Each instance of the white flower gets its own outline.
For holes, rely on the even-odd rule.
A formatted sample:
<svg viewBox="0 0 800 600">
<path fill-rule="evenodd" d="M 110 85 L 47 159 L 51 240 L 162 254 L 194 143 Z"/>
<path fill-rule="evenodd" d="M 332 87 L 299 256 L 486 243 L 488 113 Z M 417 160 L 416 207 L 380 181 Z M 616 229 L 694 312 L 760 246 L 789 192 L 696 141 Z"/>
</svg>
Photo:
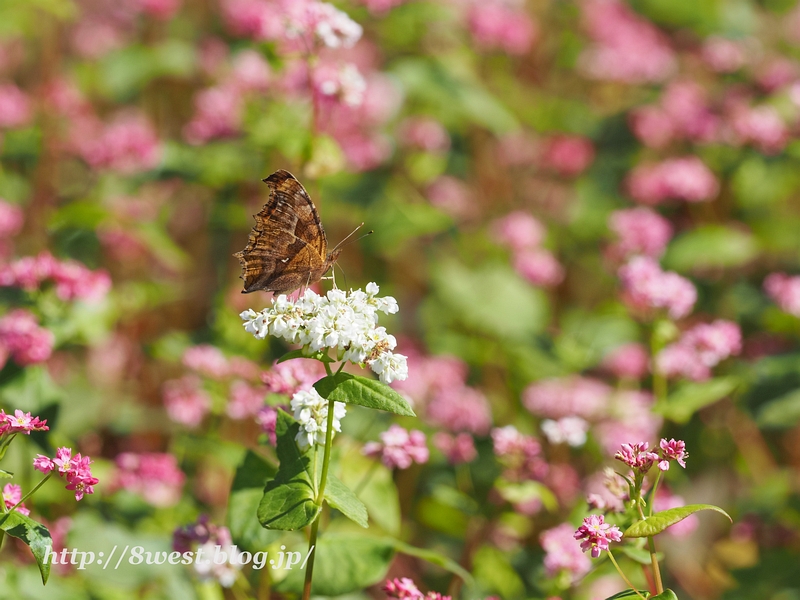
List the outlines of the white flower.
<svg viewBox="0 0 800 600">
<path fill-rule="evenodd" d="M 310 446 L 316 443 L 324 446 L 327 429 L 328 401 L 321 397 L 315 388 L 305 391 L 300 391 L 294 394 L 290 403 L 293 411 L 293 415 L 300 425 L 300 430 L 295 439 L 301 449 Z M 345 404 L 340 402 L 334 402 L 334 413 L 333 428 L 336 433 L 341 431 L 340 421 L 346 414 Z"/>
<path fill-rule="evenodd" d="M 336 360 L 345 360 L 362 365 L 366 363 L 386 383 L 407 378 L 406 357 L 392 352 L 396 346 L 396 339 L 383 328 L 378 326 L 378 312 L 389 314 L 398 312 L 399 306 L 393 297 L 377 297 L 379 289 L 376 283 L 369 283 L 365 291 L 357 290 L 348 293 L 338 289 L 331 290 L 323 297 L 309 289 L 294 303 L 283 294 L 274 300 L 272 306 L 261 311 L 247 310 L 240 314 L 246 331 L 262 339 L 268 334 L 292 343 L 301 344 L 311 353 L 336 349 Z"/>
<path fill-rule="evenodd" d="M 586 442 L 589 425 L 585 420 L 579 417 L 565 417 L 556 421 L 548 419 L 544 420 L 541 424 L 541 429 L 549 441 L 554 444 L 559 444 L 566 443 L 571 446 L 576 447 L 580 447 Z"/>
</svg>

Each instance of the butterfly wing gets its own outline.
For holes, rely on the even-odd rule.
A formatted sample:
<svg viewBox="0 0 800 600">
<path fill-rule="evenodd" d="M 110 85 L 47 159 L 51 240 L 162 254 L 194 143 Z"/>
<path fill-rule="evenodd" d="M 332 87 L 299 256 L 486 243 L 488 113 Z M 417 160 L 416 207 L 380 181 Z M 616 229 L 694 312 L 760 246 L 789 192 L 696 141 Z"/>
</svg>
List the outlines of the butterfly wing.
<svg viewBox="0 0 800 600">
<path fill-rule="evenodd" d="M 328 266 L 326 262 L 327 242 L 316 208 L 302 185 L 286 170 L 278 170 L 263 181 L 271 188 L 268 201 L 255 217 L 256 223 L 250 234 L 245 249 L 235 254 L 243 267 L 244 293 L 260 290 L 284 293 L 315 282 L 323 275 Z"/>
</svg>

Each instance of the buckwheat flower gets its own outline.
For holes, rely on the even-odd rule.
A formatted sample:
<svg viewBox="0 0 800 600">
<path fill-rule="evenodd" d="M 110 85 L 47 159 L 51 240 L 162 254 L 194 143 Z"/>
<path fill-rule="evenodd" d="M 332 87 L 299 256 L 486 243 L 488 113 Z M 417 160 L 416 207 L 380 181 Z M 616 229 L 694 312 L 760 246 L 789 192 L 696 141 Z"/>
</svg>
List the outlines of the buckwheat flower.
<svg viewBox="0 0 800 600">
<path fill-rule="evenodd" d="M 591 562 L 574 542 L 574 531 L 569 523 L 564 523 L 556 527 L 543 531 L 538 538 L 545 553 L 544 565 L 549 577 L 554 577 L 561 572 L 568 573 L 571 582 L 575 583 L 591 570 Z"/>
<path fill-rule="evenodd" d="M 74 142 L 78 154 L 93 168 L 109 169 L 125 174 L 135 174 L 155 168 L 161 159 L 162 151 L 161 144 L 154 128 L 144 116 L 135 112 L 125 112 L 117 115 L 108 123 L 101 126 L 96 135 L 75 137 Z"/>
<path fill-rule="evenodd" d="M 447 175 L 440 175 L 428 187 L 425 195 L 431 205 L 456 218 L 462 218 L 471 215 L 475 208 L 475 199 L 472 190 L 466 183 L 455 177 Z"/>
<path fill-rule="evenodd" d="M 173 532 L 173 549 L 181 553 L 192 551 L 196 545 L 198 556 L 200 551 L 207 557 L 214 557 L 217 546 L 228 556 L 226 561 L 207 560 L 195 561 L 194 568 L 201 580 L 215 580 L 228 589 L 233 585 L 237 576 L 237 570 L 242 568 L 241 553 L 233 543 L 230 531 L 226 527 L 216 525 L 210 522 L 207 515 L 201 515 L 196 522 L 177 529 Z"/>
<path fill-rule="evenodd" d="M 192 118 L 183 129 L 183 134 L 186 141 L 193 145 L 201 145 L 211 140 L 232 137 L 241 133 L 244 105 L 242 93 L 236 86 L 225 84 L 199 91 L 194 98 L 195 111 Z"/>
<path fill-rule="evenodd" d="M 491 426 L 491 408 L 484 394 L 477 389 L 466 386 L 460 386 L 455 388 L 444 389 L 437 392 L 427 406 L 426 415 L 429 421 L 433 424 L 447 429 L 452 432 L 464 431 L 480 435 L 486 434 Z"/>
<path fill-rule="evenodd" d="M 323 297 L 308 289 L 295 301 L 291 301 L 283 294 L 273 301 L 273 307 L 257 312 L 250 309 L 241 313 L 245 329 L 260 339 L 272 334 L 292 344 L 300 344 L 311 352 L 337 349 L 337 359 L 368 365 L 379 377 L 382 382 L 388 383 L 396 379 L 404 379 L 408 376 L 406 356 L 392 352 L 396 345 L 396 339 L 386 332 L 385 328 L 377 326 L 379 311 L 389 315 L 398 311 L 397 301 L 390 297 L 378 298 L 379 287 L 373 283 L 367 286 L 366 291 L 356 290 L 349 293 L 337 289 L 331 290 Z"/>
<path fill-rule="evenodd" d="M 594 160 L 595 152 L 594 147 L 590 141 L 584 137 L 572 135 L 558 135 L 550 138 L 544 142 L 540 159 L 541 166 L 554 171 L 564 177 L 574 177 L 580 174 L 588 168 Z"/>
<path fill-rule="evenodd" d="M 537 219 L 525 211 L 519 210 L 512 212 L 501 218 L 494 220 L 490 227 L 490 233 L 496 242 L 515 251 L 538 248 L 546 233 L 545 228 Z"/>
<path fill-rule="evenodd" d="M 59 447 L 56 452 L 56 458 L 53 459 L 53 464 L 57 467 L 60 474 L 66 474 L 72 467 L 72 449 L 65 447 Z"/>
<path fill-rule="evenodd" d="M 0 318 L 0 343 L 12 356 L 17 364 L 24 366 L 43 362 L 49 358 L 52 352 L 55 340 L 54 334 L 50 331 L 39 326 L 35 316 L 26 310 L 17 308 Z"/>
<path fill-rule="evenodd" d="M 660 372 L 668 377 L 684 376 L 695 381 L 701 381 L 709 378 L 711 373 L 710 369 L 729 356 L 740 354 L 742 346 L 741 333 L 738 324 L 720 319 L 710 323 L 702 323 L 685 332 L 678 341 L 664 348 L 656 357 L 656 366 Z"/>
<path fill-rule="evenodd" d="M 537 480 L 545 476 L 548 471 L 548 466 L 541 455 L 541 444 L 533 437 L 522 434 L 512 424 L 504 427 L 492 429 L 491 434 L 495 456 L 504 467 L 504 477 L 514 481 Z"/>
<path fill-rule="evenodd" d="M 579 416 L 587 420 L 602 415 L 608 403 L 612 389 L 606 384 L 596 379 L 577 376 L 568 377 L 547 379 L 532 383 L 522 392 L 522 402 L 526 409 L 535 415 L 555 419 L 571 416 Z"/>
<path fill-rule="evenodd" d="M 444 432 L 437 432 L 433 439 L 434 444 L 438 450 L 444 454 L 450 464 L 454 465 L 471 462 L 477 458 L 478 454 L 474 444 L 474 440 L 473 436 L 467 433 L 459 433 L 454 435 Z"/>
<path fill-rule="evenodd" d="M 33 465 L 35 469 L 45 474 L 51 472 L 56 466 L 53 460 L 46 456 L 39 454 L 38 453 L 33 462 Z"/>
<path fill-rule="evenodd" d="M 12 237 L 20 231 L 24 220 L 24 215 L 23 210 L 19 207 L 9 203 L 0 198 L 0 238 L 7 238 Z"/>
<path fill-rule="evenodd" d="M 473 4 L 468 13 L 468 26 L 474 40 L 478 46 L 488 49 L 499 49 L 509 54 L 516 55 L 526 54 L 538 37 L 539 31 L 537 23 L 526 13 L 508 6 L 498 0 L 487 0 Z"/>
<path fill-rule="evenodd" d="M 639 379 L 645 376 L 648 371 L 649 356 L 647 350 L 642 344 L 634 343 L 629 343 L 617 347 L 612 350 L 603 358 L 602 367 L 608 370 L 617 377 L 622 378 Z"/>
<path fill-rule="evenodd" d="M 680 440 L 670 439 L 668 442 L 665 438 L 661 438 L 660 445 L 662 457 L 658 464 L 660 470 L 665 471 L 669 469 L 669 460 L 675 460 L 683 468 L 687 467 L 684 459 L 689 456 L 685 451 L 685 442 Z"/>
<path fill-rule="evenodd" d="M 162 389 L 162 398 L 169 417 L 173 421 L 193 428 L 198 426 L 211 409 L 211 398 L 201 387 L 200 380 L 195 376 L 186 376 L 179 379 L 165 382 Z"/>
<path fill-rule="evenodd" d="M 532 284 L 547 287 L 552 287 L 557 285 L 563 281 L 564 277 L 564 269 L 552 253 L 543 249 L 534 249 L 532 250 L 523 250 L 518 252 L 514 255 L 512 263 L 515 271 Z"/>
<path fill-rule="evenodd" d="M 366 81 L 354 64 L 348 63 L 340 65 L 327 64 L 323 63 L 314 70 L 313 81 L 316 93 L 321 97 L 323 101 L 327 100 L 339 102 L 351 107 L 359 107 L 363 102 L 367 86 Z"/>
<path fill-rule="evenodd" d="M 268 87 L 271 76 L 271 70 L 269 64 L 265 59 L 262 54 L 257 51 L 250 49 L 239 52 L 232 61 L 231 83 L 243 93 L 250 92 L 264 92 Z"/>
<path fill-rule="evenodd" d="M 634 200 L 646 204 L 655 205 L 670 199 L 677 199 L 689 202 L 711 201 L 719 192 L 719 183 L 712 171 L 695 156 L 669 159 L 657 164 L 643 164 L 634 168 L 629 175 L 627 181 L 628 192 Z"/>
<path fill-rule="evenodd" d="M 221 379 L 227 376 L 229 372 L 229 366 L 228 361 L 220 349 L 211 345 L 205 344 L 188 348 L 184 353 L 182 360 L 183 365 L 192 370 L 202 375 L 215 379 Z"/>
<path fill-rule="evenodd" d="M 436 153 L 443 153 L 449 150 L 451 141 L 447 129 L 438 121 L 430 117 L 420 117 L 407 118 L 398 128 L 398 139 L 405 147 Z"/>
<path fill-rule="evenodd" d="M 138 0 L 139 6 L 142 11 L 143 12 L 161 20 L 168 20 L 174 17 L 181 5 L 181 0 Z"/>
<path fill-rule="evenodd" d="M 2 497 L 5 507 L 6 512 L 19 503 L 22 498 L 21 486 L 12 484 L 6 484 L 3 488 Z M 24 504 L 21 504 L 14 509 L 21 514 L 26 516 L 30 514 L 30 510 L 25 507 Z"/>
<path fill-rule="evenodd" d="M 286 30 L 285 34 L 288 39 L 312 36 L 324 46 L 331 48 L 350 48 L 360 39 L 363 33 L 363 28 L 345 13 L 328 3 L 312 1 L 294 3 L 287 5 L 285 16 Z"/>
<path fill-rule="evenodd" d="M 324 445 L 327 431 L 328 401 L 320 396 L 314 387 L 309 390 L 295 393 L 290 403 L 294 418 L 300 425 L 300 430 L 295 438 L 301 450 L 315 444 Z M 347 414 L 345 404 L 341 402 L 334 402 L 333 432 L 341 432 L 340 420 Z"/>
<path fill-rule="evenodd" d="M 778 272 L 768 275 L 765 279 L 763 285 L 764 289 L 769 297 L 775 302 L 782 311 L 800 317 L 800 276 L 790 276 L 785 273 Z"/>
<path fill-rule="evenodd" d="M 591 515 L 588 517 L 584 518 L 582 525 L 576 530 L 573 536 L 575 540 L 581 540 L 581 548 L 584 552 L 590 551 L 593 558 L 599 557 L 601 552 L 609 550 L 609 542 L 619 542 L 622 538 L 622 533 L 618 527 L 604 522 L 604 515 Z"/>
<path fill-rule="evenodd" d="M 763 105 L 754 108 L 742 107 L 734 111 L 730 121 L 734 132 L 746 143 L 750 143 L 765 154 L 776 154 L 783 150 L 790 138 L 790 131 L 783 119 L 774 107 L 767 105 Z"/>
<path fill-rule="evenodd" d="M 15 85 L 10 83 L 0 85 L 0 127 L 9 128 L 15 128 L 25 126 L 31 121 L 33 114 L 33 105 L 31 99 Z"/>
<path fill-rule="evenodd" d="M 420 599 L 425 597 L 410 578 L 396 578 L 392 580 L 387 580 L 382 589 L 390 598 L 405 599 Z"/>
<path fill-rule="evenodd" d="M 269 442 L 272 446 L 276 446 L 277 442 L 276 425 L 277 427 L 277 418 L 278 412 L 276 407 L 272 406 L 263 406 L 256 415 L 255 420 L 261 427 L 263 433 L 267 434 Z"/>
<path fill-rule="evenodd" d="M 79 453 L 72 458 L 71 467 L 66 473 L 67 484 L 66 489 L 74 491 L 76 500 L 79 501 L 83 498 L 85 494 L 92 494 L 94 490 L 93 486 L 97 484 L 99 480 L 92 476 L 89 465 L 93 462 L 88 456 L 84 457 Z"/>
<path fill-rule="evenodd" d="M 242 419 L 257 415 L 260 409 L 264 404 L 266 394 L 266 390 L 262 387 L 255 387 L 241 380 L 236 380 L 231 384 L 229 392 L 229 399 L 226 409 L 226 413 L 233 419 Z"/>
<path fill-rule="evenodd" d="M 298 391 L 310 389 L 314 383 L 325 376 L 325 371 L 323 366 L 319 361 L 297 358 L 278 363 L 274 363 L 270 370 L 262 373 L 261 379 L 269 392 L 283 395 L 291 396 Z"/>
<path fill-rule="evenodd" d="M 16 409 L 13 415 L 7 414 L 2 410 L 0 410 L 0 424 L 4 423 L 8 426 L 1 431 L 4 433 L 24 433 L 29 435 L 31 431 L 48 431 L 49 428 L 46 424 L 46 420 L 41 420 L 38 416 L 32 417 L 30 412 L 24 414 L 21 410 Z"/>
<path fill-rule="evenodd" d="M 731 73 L 736 71 L 746 64 L 748 52 L 745 46 L 741 42 L 714 35 L 705 39 L 703 43 L 701 55 L 705 63 L 713 70 L 719 73 Z"/>
<path fill-rule="evenodd" d="M 693 307 L 697 297 L 696 289 L 690 281 L 673 272 L 664 272 L 656 261 L 649 257 L 637 256 L 621 267 L 618 272 L 624 292 L 623 299 L 635 309 L 665 309 L 671 319 L 679 319 L 688 315 Z"/>
<path fill-rule="evenodd" d="M 626 464 L 632 469 L 642 472 L 647 472 L 660 458 L 658 454 L 648 450 L 649 445 L 646 441 L 634 444 L 630 444 L 626 443 L 621 445 L 621 450 L 616 453 L 614 458 Z"/>
<path fill-rule="evenodd" d="M 114 480 L 111 485 L 113 489 L 122 488 L 142 497 L 146 502 L 156 507 L 174 506 L 179 501 L 182 487 L 186 478 L 185 474 L 179 469 L 176 457 L 166 453 L 138 453 L 126 452 L 118 455 L 115 460 L 117 468 Z"/>
<path fill-rule="evenodd" d="M 614 211 L 609 218 L 608 225 L 610 230 L 616 234 L 618 240 L 612 247 L 612 254 L 616 257 L 622 258 L 640 254 L 656 258 L 662 255 L 673 234 L 673 228 L 669 221 L 651 209 L 642 207 Z"/>
<path fill-rule="evenodd" d="M 579 447 L 584 445 L 587 439 L 587 432 L 589 428 L 589 423 L 580 417 L 564 417 L 558 420 L 554 420 L 546 419 L 542 421 L 541 426 L 542 431 L 550 443 L 555 444 L 566 444 L 573 447 Z"/>
<path fill-rule="evenodd" d="M 409 431 L 393 423 L 389 429 L 380 434 L 381 442 L 368 442 L 362 449 L 362 454 L 371 457 L 380 457 L 382 463 L 390 469 L 407 469 L 414 463 L 422 464 L 428 461 L 429 455 L 425 434 L 417 429 Z"/>
</svg>

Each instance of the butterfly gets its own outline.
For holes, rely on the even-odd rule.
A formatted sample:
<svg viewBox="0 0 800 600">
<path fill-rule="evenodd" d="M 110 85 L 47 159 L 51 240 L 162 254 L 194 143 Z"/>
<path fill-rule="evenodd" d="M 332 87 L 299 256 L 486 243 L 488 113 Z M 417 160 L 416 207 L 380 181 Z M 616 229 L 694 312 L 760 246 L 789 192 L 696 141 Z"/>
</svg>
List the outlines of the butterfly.
<svg viewBox="0 0 800 600">
<path fill-rule="evenodd" d="M 279 170 L 263 180 L 269 187 L 269 198 L 259 213 L 254 216 L 256 223 L 249 235 L 248 243 L 243 250 L 233 255 L 238 258 L 243 270 L 241 277 L 244 281 L 243 294 L 260 290 L 271 292 L 277 295 L 289 293 L 303 286 L 309 286 L 319 281 L 336 261 L 341 251 L 336 248 L 328 254 L 326 236 L 316 208 L 305 189 L 293 175 L 284 170 Z"/>
</svg>

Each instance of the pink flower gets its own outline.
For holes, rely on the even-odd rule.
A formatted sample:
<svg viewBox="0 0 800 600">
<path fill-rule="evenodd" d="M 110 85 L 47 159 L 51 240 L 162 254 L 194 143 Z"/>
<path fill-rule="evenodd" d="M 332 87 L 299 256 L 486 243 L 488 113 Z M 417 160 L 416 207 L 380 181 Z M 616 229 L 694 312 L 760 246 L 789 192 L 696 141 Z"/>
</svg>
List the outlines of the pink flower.
<svg viewBox="0 0 800 600">
<path fill-rule="evenodd" d="M 273 364 L 270 370 L 262 374 L 261 378 L 270 393 L 292 396 L 299 391 L 308 391 L 316 381 L 325 376 L 324 368 L 320 362 L 313 360 L 299 358 Z"/>
<path fill-rule="evenodd" d="M 522 392 L 522 402 L 526 409 L 535 415 L 555 419 L 571 416 L 578 416 L 587 419 L 602 415 L 607 405 L 611 391 L 609 386 L 599 380 L 577 376 L 547 379 L 532 383 Z"/>
<path fill-rule="evenodd" d="M 357 0 L 366 7 L 370 12 L 375 15 L 381 16 L 388 12 L 392 8 L 402 4 L 407 0 Z"/>
<path fill-rule="evenodd" d="M 737 324 L 724 320 L 717 320 L 709 324 L 700 324 L 685 332 L 678 341 L 662 350 L 656 358 L 656 364 L 660 372 L 669 377 L 681 375 L 696 381 L 705 380 L 710 376 L 710 369 L 726 358 L 740 353 L 742 346 L 741 333 Z"/>
<path fill-rule="evenodd" d="M 632 469 L 642 472 L 647 472 L 660 458 L 658 454 L 649 450 L 649 444 L 645 442 L 633 444 L 625 443 L 621 445 L 621 450 L 616 453 L 614 458 L 626 464 Z"/>
<path fill-rule="evenodd" d="M 544 142 L 541 163 L 543 167 L 553 170 L 565 177 L 575 177 L 584 171 L 594 161 L 595 151 L 593 145 L 588 139 L 573 135 L 560 135 L 552 137 Z"/>
<path fill-rule="evenodd" d="M 704 40 L 702 50 L 702 57 L 705 63 L 713 70 L 719 73 L 731 73 L 736 71 L 746 64 L 747 56 L 747 50 L 742 43 L 729 39 L 712 35 Z"/>
<path fill-rule="evenodd" d="M 93 168 L 102 168 L 126 174 L 135 174 L 155 168 L 161 159 L 162 149 L 156 132 L 150 123 L 140 114 L 133 112 L 119 114 L 101 128 L 97 135 L 89 137 L 75 136 L 73 141 L 79 155 Z"/>
<path fill-rule="evenodd" d="M 94 490 L 93 486 L 97 484 L 99 480 L 92 475 L 90 465 L 93 461 L 87 456 L 83 457 L 79 452 L 73 456 L 71 448 L 59 447 L 56 453 L 56 458 L 51 460 L 40 454 L 34 460 L 34 467 L 44 473 L 49 473 L 58 467 L 57 473 L 67 480 L 66 489 L 74 491 L 76 500 L 80 501 L 86 494 L 92 494 Z"/>
<path fill-rule="evenodd" d="M 624 293 L 624 300 L 632 307 L 636 309 L 665 309 L 671 319 L 679 319 L 689 314 L 693 307 L 697 297 L 696 290 L 691 282 L 675 273 L 662 271 L 657 262 L 651 258 L 643 256 L 639 256 L 632 259 L 618 271 Z"/>
<path fill-rule="evenodd" d="M 127 490 L 142 497 L 146 502 L 156 507 L 163 507 L 174 506 L 179 501 L 182 487 L 187 476 L 178 468 L 177 460 L 174 455 L 163 453 L 136 453 L 126 452 L 118 455 L 115 460 L 117 468 L 113 487 Z"/>
<path fill-rule="evenodd" d="M 231 81 L 234 87 L 244 93 L 251 92 L 262 92 L 266 90 L 269 84 L 271 76 L 271 70 L 269 64 L 259 52 L 248 49 L 238 53 L 233 60 L 231 77 Z"/>
<path fill-rule="evenodd" d="M 731 120 L 733 131 L 746 143 L 752 143 L 757 149 L 766 154 L 776 154 L 783 150 L 789 140 L 789 131 L 787 126 L 776 109 L 768 105 L 763 105 L 755 108 L 742 107 L 734 111 Z"/>
<path fill-rule="evenodd" d="M 0 410 L 0 426 L 5 422 L 7 426 L 0 431 L 3 433 L 24 433 L 29 435 L 31 431 L 48 431 L 49 427 L 46 424 L 47 420 L 41 420 L 38 416 L 32 417 L 30 412 L 26 413 L 16 408 L 13 416 Z"/>
<path fill-rule="evenodd" d="M 473 213 L 475 200 L 471 189 L 463 181 L 448 175 L 442 175 L 432 182 L 426 190 L 426 196 L 430 203 L 444 212 L 454 217 L 465 217 Z"/>
<path fill-rule="evenodd" d="M 72 449 L 65 447 L 59 447 L 56 452 L 56 458 L 53 459 L 53 464 L 58 467 L 58 471 L 61 475 L 66 473 L 72 468 Z"/>
<path fill-rule="evenodd" d="M 339 64 L 327 63 L 320 63 L 313 71 L 313 78 L 314 91 L 318 98 L 318 102 L 323 103 L 327 102 L 340 103 L 350 107 L 357 108 L 363 103 L 367 85 L 366 81 L 356 66 L 350 63 Z"/>
<path fill-rule="evenodd" d="M 24 218 L 23 210 L 17 206 L 11 204 L 0 198 L 0 238 L 7 238 L 12 237 L 18 233 L 22 227 Z"/>
<path fill-rule="evenodd" d="M 450 137 L 447 131 L 440 122 L 430 117 L 414 117 L 405 120 L 399 127 L 398 137 L 403 144 L 408 147 L 429 152 L 440 153 L 446 152 L 450 147 Z"/>
<path fill-rule="evenodd" d="M 393 580 L 387 580 L 382 589 L 390 598 L 405 599 L 421 599 L 425 597 L 422 594 L 412 580 L 408 578 L 396 578 Z"/>
<path fill-rule="evenodd" d="M 35 469 L 45 474 L 51 472 L 56 466 L 52 459 L 38 453 L 33 462 L 33 465 Z"/>
<path fill-rule="evenodd" d="M 591 78 L 621 81 L 629 83 L 644 83 L 664 80 L 675 71 L 677 64 L 674 52 L 669 46 L 666 39 L 655 26 L 638 15 L 620 0 L 586 0 L 581 5 L 586 31 L 595 43 L 582 53 L 579 64 L 583 72 Z"/>
<path fill-rule="evenodd" d="M 70 44 L 73 50 L 79 57 L 91 60 L 96 60 L 124 46 L 127 40 L 121 25 L 104 16 L 95 16 L 87 14 L 79 19 L 72 29 L 70 37 Z"/>
<path fill-rule="evenodd" d="M 235 380 L 230 387 L 230 398 L 226 410 L 227 414 L 233 419 L 243 419 L 248 417 L 257 415 L 264 404 L 266 394 L 266 390 L 262 387 L 255 387 L 241 380 Z"/>
<path fill-rule="evenodd" d="M 39 327 L 33 314 L 23 309 L 16 309 L 0 318 L 0 346 L 4 347 L 12 356 L 15 362 L 21 366 L 25 366 L 40 363 L 48 359 L 52 352 L 55 340 L 54 334 L 49 330 Z"/>
<path fill-rule="evenodd" d="M 649 356 L 647 350 L 643 345 L 636 343 L 625 344 L 614 349 L 605 356 L 602 363 L 603 367 L 615 375 L 620 378 L 640 379 L 646 375 L 648 371 Z"/>
<path fill-rule="evenodd" d="M 504 477 L 513 481 L 534 480 L 539 480 L 547 475 L 549 468 L 541 454 L 541 445 L 535 438 L 522 434 L 512 424 L 504 427 L 491 429 L 491 434 L 495 456 L 504 468 Z"/>
<path fill-rule="evenodd" d="M 461 359 L 451 356 L 424 356 L 414 349 L 411 341 L 401 345 L 405 348 L 409 348 L 407 361 L 410 373 L 414 375 L 403 381 L 397 380 L 392 383 L 392 387 L 406 396 L 415 405 L 427 403 L 430 399 L 440 391 L 465 385 L 468 367 Z"/>
<path fill-rule="evenodd" d="M 477 3 L 470 8 L 468 16 L 468 26 L 474 40 L 478 46 L 488 49 L 499 49 L 509 54 L 520 55 L 527 53 L 539 35 L 538 26 L 530 16 L 523 12 L 512 8 L 496 0 L 488 0 Z"/>
<path fill-rule="evenodd" d="M 380 434 L 381 442 L 369 442 L 362 448 L 362 454 L 372 457 L 380 457 L 383 464 L 391 469 L 408 469 L 414 462 L 422 464 L 428 461 L 429 454 L 424 433 L 417 430 L 408 431 L 394 423 L 388 430 Z"/>
<path fill-rule="evenodd" d="M 615 452 L 620 445 L 631 439 L 651 439 L 658 434 L 663 420 L 652 411 L 654 400 L 652 395 L 648 392 L 637 390 L 621 390 L 614 393 L 604 418 L 594 425 L 593 430 L 595 437 L 605 451 L 610 454 Z"/>
<path fill-rule="evenodd" d="M 176 14 L 180 7 L 181 0 L 138 0 L 140 8 L 143 12 L 161 20 L 169 20 Z"/>
<path fill-rule="evenodd" d="M 277 420 L 277 408 L 273 406 L 262 406 L 256 415 L 256 422 L 260 425 L 263 432 L 267 434 L 269 441 L 272 446 L 276 446 L 277 440 L 276 430 Z"/>
<path fill-rule="evenodd" d="M 24 257 L 0 269 L 0 286 L 16 286 L 28 291 L 33 291 L 46 281 L 52 281 L 55 285 L 57 297 L 66 301 L 74 300 L 95 301 L 102 299 L 111 288 L 111 279 L 104 270 L 92 271 L 76 261 L 59 261 L 47 252 L 43 252 L 35 257 Z"/>
<path fill-rule="evenodd" d="M 719 184 L 715 176 L 696 156 L 670 159 L 657 164 L 638 165 L 629 175 L 627 181 L 628 192 L 636 201 L 653 205 L 661 203 L 668 199 L 680 199 L 690 202 L 701 202 L 713 199 L 719 191 Z"/>
<path fill-rule="evenodd" d="M 227 376 L 229 372 L 229 366 L 227 358 L 224 355 L 217 347 L 210 345 L 199 345 L 188 348 L 184 353 L 182 360 L 184 366 L 202 375 L 215 379 L 221 379 Z"/>
<path fill-rule="evenodd" d="M 514 255 L 513 262 L 514 269 L 526 280 L 535 285 L 546 287 L 554 287 L 563 281 L 565 274 L 563 268 L 553 254 L 546 250 L 540 249 L 519 251 Z"/>
<path fill-rule="evenodd" d="M 207 393 L 201 389 L 199 379 L 194 376 L 186 376 L 180 379 L 168 381 L 163 385 L 163 400 L 169 417 L 173 421 L 193 428 L 198 426 L 209 411 L 211 406 L 211 400 Z"/>
<path fill-rule="evenodd" d="M 5 506 L 5 511 L 7 511 L 19 503 L 22 498 L 21 486 L 8 483 L 3 488 L 2 498 Z M 25 507 L 24 504 L 21 504 L 14 509 L 21 514 L 26 516 L 30 514 L 30 510 Z"/>
<path fill-rule="evenodd" d="M 556 527 L 543 531 L 538 538 L 545 553 L 544 564 L 548 577 L 555 577 L 562 571 L 568 573 L 571 581 L 576 582 L 591 570 L 591 562 L 574 542 L 574 532 L 570 523 L 564 523 Z"/>
<path fill-rule="evenodd" d="M 785 273 L 777 272 L 771 274 L 765 278 L 763 285 L 766 292 L 769 296 L 779 307 L 783 311 L 798 317 L 800 317 L 800 276 L 790 276 Z"/>
<path fill-rule="evenodd" d="M 667 145 L 677 134 L 675 126 L 671 118 L 662 108 L 654 106 L 644 106 L 633 110 L 629 114 L 629 126 L 637 138 L 645 145 L 651 148 L 661 148 Z"/>
<path fill-rule="evenodd" d="M 0 127 L 9 128 L 13 128 L 22 127 L 30 123 L 33 115 L 33 111 L 30 98 L 15 85 L 10 83 L 0 85 Z"/>
<path fill-rule="evenodd" d="M 617 235 L 618 240 L 612 247 L 611 252 L 614 257 L 628 257 L 638 254 L 642 254 L 655 258 L 659 257 L 664 251 L 673 234 L 673 229 L 669 221 L 651 209 L 642 207 L 614 211 L 609 218 L 608 227 Z"/>
<path fill-rule="evenodd" d="M 243 105 L 241 93 L 236 87 L 223 85 L 200 91 L 194 98 L 195 113 L 191 121 L 183 128 L 184 136 L 190 144 L 199 145 L 214 139 L 230 137 L 237 135 L 241 128 Z"/>
<path fill-rule="evenodd" d="M 433 439 L 434 444 L 438 450 L 444 454 L 450 464 L 454 465 L 471 462 L 478 456 L 473 437 L 467 433 L 461 433 L 454 435 L 444 432 L 437 432 Z"/>
<path fill-rule="evenodd" d="M 280 19 L 276 19 L 275 6 L 270 2 L 263 0 L 222 0 L 221 4 L 223 23 L 232 34 L 257 40 L 276 39 L 284 27 Z"/>
<path fill-rule="evenodd" d="M 491 425 L 491 409 L 487 400 L 483 393 L 471 387 L 464 386 L 444 389 L 437 392 L 429 404 L 426 413 L 429 421 L 452 432 L 464 431 L 480 435 L 487 433 Z"/>
<path fill-rule="evenodd" d="M 516 251 L 535 249 L 540 245 L 545 235 L 545 228 L 537 219 L 525 211 L 516 210 L 492 222 L 490 229 L 493 238 L 498 243 Z"/>
<path fill-rule="evenodd" d="M 575 540 L 583 540 L 581 544 L 581 549 L 585 552 L 590 549 L 592 558 L 598 558 L 601 552 L 609 550 L 609 542 L 619 542 L 622 538 L 622 533 L 618 527 L 604 522 L 604 515 L 591 515 L 588 517 L 584 518 L 582 525 L 575 531 L 574 536 Z"/>
<path fill-rule="evenodd" d="M 689 456 L 685 451 L 685 442 L 680 440 L 670 439 L 668 442 L 664 437 L 660 441 L 660 446 L 662 455 L 662 459 L 658 464 L 660 470 L 665 471 L 669 469 L 669 460 L 675 460 L 683 468 L 687 467 L 684 459 Z"/>
</svg>

